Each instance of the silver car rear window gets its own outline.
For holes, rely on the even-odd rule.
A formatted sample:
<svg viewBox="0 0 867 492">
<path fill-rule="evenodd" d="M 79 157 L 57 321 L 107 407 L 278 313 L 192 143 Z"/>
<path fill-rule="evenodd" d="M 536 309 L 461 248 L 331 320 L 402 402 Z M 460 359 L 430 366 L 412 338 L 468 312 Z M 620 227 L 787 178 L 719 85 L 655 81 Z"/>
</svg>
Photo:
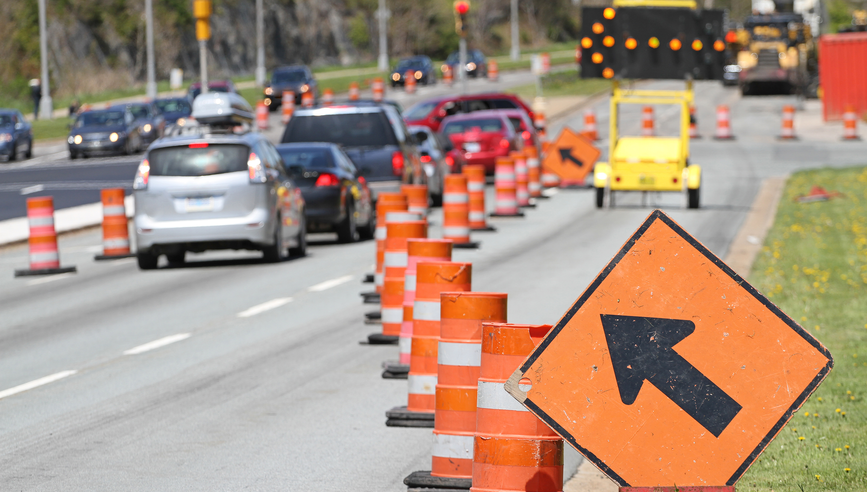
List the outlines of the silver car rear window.
<svg viewBox="0 0 867 492">
<path fill-rule="evenodd" d="M 195 143 L 188 146 L 168 147 L 151 150 L 148 156 L 150 167 L 150 175 L 155 176 L 201 176 L 243 171 L 248 171 L 247 163 L 251 149 L 245 145 L 231 144 L 209 144 Z"/>
</svg>

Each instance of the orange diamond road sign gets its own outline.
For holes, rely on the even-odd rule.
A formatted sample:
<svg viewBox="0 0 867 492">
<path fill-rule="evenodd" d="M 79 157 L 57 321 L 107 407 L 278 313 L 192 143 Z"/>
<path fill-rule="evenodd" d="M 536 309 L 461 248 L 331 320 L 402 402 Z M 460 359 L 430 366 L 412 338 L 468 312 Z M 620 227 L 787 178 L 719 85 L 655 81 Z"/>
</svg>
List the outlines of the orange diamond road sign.
<svg viewBox="0 0 867 492">
<path fill-rule="evenodd" d="M 547 150 L 547 154 L 542 163 L 543 169 L 559 176 L 564 183 L 583 183 L 586 177 L 592 170 L 601 153 L 587 138 L 576 133 L 567 127 L 564 127 L 557 139 Z"/>
<path fill-rule="evenodd" d="M 733 486 L 832 369 L 831 352 L 659 209 L 652 213 L 506 384 L 507 390 L 621 487 L 690 486 Z"/>
</svg>

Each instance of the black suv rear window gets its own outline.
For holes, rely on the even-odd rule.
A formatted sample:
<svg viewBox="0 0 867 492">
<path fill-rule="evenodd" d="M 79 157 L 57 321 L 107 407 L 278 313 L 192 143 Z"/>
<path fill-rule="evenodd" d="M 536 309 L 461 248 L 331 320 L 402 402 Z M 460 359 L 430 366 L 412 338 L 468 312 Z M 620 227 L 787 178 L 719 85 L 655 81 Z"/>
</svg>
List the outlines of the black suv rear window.
<svg viewBox="0 0 867 492">
<path fill-rule="evenodd" d="M 167 147 L 151 150 L 148 156 L 150 167 L 150 175 L 155 176 L 201 176 L 243 171 L 248 171 L 247 163 L 251 149 L 245 145 L 227 144 L 218 145 L 210 144 L 192 144 L 192 146 Z"/>
<path fill-rule="evenodd" d="M 374 113 L 352 113 L 340 114 L 295 116 L 288 124 L 281 143 L 304 142 L 329 142 L 342 145 L 347 148 L 356 147 L 380 147 L 397 144 L 393 131 L 384 114 L 378 112 Z"/>
</svg>

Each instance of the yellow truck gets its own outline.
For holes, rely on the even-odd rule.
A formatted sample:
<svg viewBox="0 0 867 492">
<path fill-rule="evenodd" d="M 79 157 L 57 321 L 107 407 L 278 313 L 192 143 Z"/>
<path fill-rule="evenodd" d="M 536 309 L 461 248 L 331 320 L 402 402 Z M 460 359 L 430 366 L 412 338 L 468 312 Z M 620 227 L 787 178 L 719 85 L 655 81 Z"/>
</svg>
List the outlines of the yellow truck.
<svg viewBox="0 0 867 492">
<path fill-rule="evenodd" d="M 701 167 L 689 162 L 689 108 L 693 102 L 692 81 L 686 81 L 685 91 L 628 90 L 621 88 L 619 81 L 613 81 L 610 112 L 609 162 L 597 163 L 594 170 L 594 182 L 597 208 L 614 207 L 614 192 L 628 191 L 651 192 L 670 192 L 683 194 L 687 207 L 693 209 L 700 208 Z M 676 137 L 634 137 L 620 136 L 618 129 L 618 108 L 620 104 L 671 105 L 680 106 L 680 135 Z"/>
</svg>

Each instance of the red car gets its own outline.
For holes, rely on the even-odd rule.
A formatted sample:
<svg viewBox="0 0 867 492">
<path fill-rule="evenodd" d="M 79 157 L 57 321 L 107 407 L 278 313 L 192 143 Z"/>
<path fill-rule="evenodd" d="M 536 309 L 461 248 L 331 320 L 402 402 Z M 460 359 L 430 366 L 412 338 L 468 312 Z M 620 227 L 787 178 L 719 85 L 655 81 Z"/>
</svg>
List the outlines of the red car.
<svg viewBox="0 0 867 492">
<path fill-rule="evenodd" d="M 507 156 L 512 151 L 522 147 L 521 133 L 516 131 L 515 127 L 506 112 L 495 110 L 488 110 L 454 115 L 444 119 L 441 126 L 442 134 L 448 137 L 457 149 L 462 150 L 467 163 L 471 165 L 484 165 L 487 174 L 494 174 L 496 157 Z"/>
<path fill-rule="evenodd" d="M 533 113 L 531 108 L 519 97 L 513 94 L 501 93 L 488 93 L 459 96 L 452 95 L 439 97 L 420 102 L 405 111 L 403 115 L 408 125 L 422 125 L 430 127 L 433 131 L 439 131 L 444 118 L 456 114 L 487 110 L 506 109 L 523 110 L 533 122 Z"/>
<path fill-rule="evenodd" d="M 514 128 L 519 134 L 520 138 L 522 144 L 520 148 L 533 146 L 540 150 L 541 148 L 541 142 L 538 136 L 537 130 L 529 116 L 523 111 L 515 109 L 516 110 L 501 110 L 499 111 L 508 117 Z"/>
</svg>

